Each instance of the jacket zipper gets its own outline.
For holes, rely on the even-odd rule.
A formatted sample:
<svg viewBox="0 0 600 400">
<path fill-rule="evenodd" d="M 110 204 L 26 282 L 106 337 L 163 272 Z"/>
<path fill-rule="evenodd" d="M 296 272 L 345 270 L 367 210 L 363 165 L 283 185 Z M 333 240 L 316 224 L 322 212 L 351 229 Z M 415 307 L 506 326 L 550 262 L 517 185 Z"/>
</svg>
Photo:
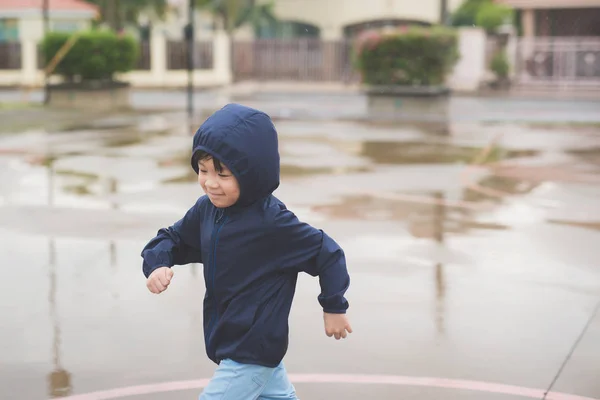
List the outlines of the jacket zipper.
<svg viewBox="0 0 600 400">
<path fill-rule="evenodd" d="M 225 216 L 225 212 L 218 209 L 215 228 L 215 232 L 213 236 L 213 241 L 211 263 L 211 268 L 209 276 L 210 281 L 208 286 L 210 287 L 213 298 L 214 305 L 214 309 L 213 314 L 209 323 L 208 329 L 206 333 L 206 338 L 209 338 L 212 333 L 212 331 L 218 320 L 218 305 L 217 298 L 215 292 L 216 259 L 216 249 L 218 241 L 218 236 L 221 229 L 225 224 L 228 218 L 224 218 Z"/>
</svg>

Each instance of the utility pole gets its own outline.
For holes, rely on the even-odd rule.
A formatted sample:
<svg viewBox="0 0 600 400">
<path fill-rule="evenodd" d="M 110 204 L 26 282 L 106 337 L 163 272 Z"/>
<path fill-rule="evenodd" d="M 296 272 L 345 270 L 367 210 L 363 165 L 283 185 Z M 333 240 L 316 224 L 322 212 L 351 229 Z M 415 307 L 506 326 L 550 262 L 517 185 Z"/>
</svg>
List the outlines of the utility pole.
<svg viewBox="0 0 600 400">
<path fill-rule="evenodd" d="M 43 0 L 42 7 L 42 13 L 43 27 L 44 37 L 48 37 L 47 36 L 50 30 L 49 23 L 49 0 Z M 44 75 L 44 104 L 48 104 L 49 100 L 49 78 L 48 73 L 50 72 L 45 71 Z M 46 69 L 50 60 L 46 57 L 44 58 L 45 70 Z"/>
<path fill-rule="evenodd" d="M 187 103 L 187 107 L 188 117 L 190 125 L 193 123 L 193 113 L 194 109 L 193 104 L 193 91 L 194 87 L 193 76 L 194 68 L 195 32 L 195 0 L 189 0 L 188 9 L 188 23 L 185 30 L 185 36 L 187 43 L 187 68 L 188 72 Z"/>
<path fill-rule="evenodd" d="M 444 26 L 448 25 L 449 21 L 448 8 L 448 0 L 440 0 L 440 23 L 443 27 Z"/>
<path fill-rule="evenodd" d="M 108 22 L 109 26 L 112 30 L 116 32 L 118 31 L 119 7 L 117 0 L 108 0 L 106 3 L 106 19 Z"/>
</svg>

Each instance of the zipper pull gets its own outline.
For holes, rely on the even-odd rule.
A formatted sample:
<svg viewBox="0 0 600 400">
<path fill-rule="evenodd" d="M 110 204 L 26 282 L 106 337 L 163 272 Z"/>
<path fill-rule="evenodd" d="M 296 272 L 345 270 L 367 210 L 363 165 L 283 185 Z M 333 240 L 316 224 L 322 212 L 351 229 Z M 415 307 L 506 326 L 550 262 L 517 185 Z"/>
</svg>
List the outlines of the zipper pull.
<svg viewBox="0 0 600 400">
<path fill-rule="evenodd" d="M 223 218 L 224 214 L 223 210 L 217 210 L 217 218 L 216 222 L 218 225 Z"/>
</svg>

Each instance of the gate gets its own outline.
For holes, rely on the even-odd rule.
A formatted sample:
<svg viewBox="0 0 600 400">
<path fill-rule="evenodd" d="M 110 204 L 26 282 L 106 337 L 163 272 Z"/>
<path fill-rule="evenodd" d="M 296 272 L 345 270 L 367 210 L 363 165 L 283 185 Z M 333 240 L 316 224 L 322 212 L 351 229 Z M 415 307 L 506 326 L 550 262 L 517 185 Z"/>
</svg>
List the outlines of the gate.
<svg viewBox="0 0 600 400">
<path fill-rule="evenodd" d="M 517 44 L 516 65 L 516 75 L 517 83 L 524 86 L 544 86 L 573 88 L 580 87 L 591 87 L 600 88 L 600 37 L 536 37 L 534 38 L 520 38 Z"/>
<path fill-rule="evenodd" d="M 16 70 L 21 69 L 21 42 L 0 42 L 0 70 Z"/>
<path fill-rule="evenodd" d="M 233 47 L 233 60 L 234 72 L 236 80 L 250 79 L 259 80 L 318 81 L 352 81 L 357 79 L 352 66 L 352 42 L 348 40 L 331 41 L 309 38 L 299 39 L 258 39 L 246 42 L 234 42 Z"/>
</svg>

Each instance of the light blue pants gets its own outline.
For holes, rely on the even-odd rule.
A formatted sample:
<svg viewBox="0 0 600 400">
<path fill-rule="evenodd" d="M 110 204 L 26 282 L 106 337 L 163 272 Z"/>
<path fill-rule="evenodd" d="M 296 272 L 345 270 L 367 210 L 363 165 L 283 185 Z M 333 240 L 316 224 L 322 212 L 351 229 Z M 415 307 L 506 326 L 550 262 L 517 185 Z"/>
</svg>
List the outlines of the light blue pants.
<svg viewBox="0 0 600 400">
<path fill-rule="evenodd" d="M 294 387 L 288 379 L 286 370 L 282 362 L 275 368 L 271 368 L 255 365 L 237 363 L 237 362 L 227 359 L 220 362 L 210 382 L 199 397 L 199 400 L 298 400 Z"/>
</svg>

